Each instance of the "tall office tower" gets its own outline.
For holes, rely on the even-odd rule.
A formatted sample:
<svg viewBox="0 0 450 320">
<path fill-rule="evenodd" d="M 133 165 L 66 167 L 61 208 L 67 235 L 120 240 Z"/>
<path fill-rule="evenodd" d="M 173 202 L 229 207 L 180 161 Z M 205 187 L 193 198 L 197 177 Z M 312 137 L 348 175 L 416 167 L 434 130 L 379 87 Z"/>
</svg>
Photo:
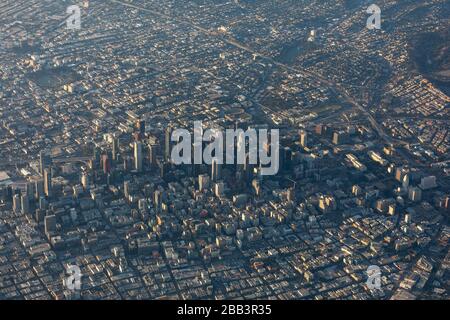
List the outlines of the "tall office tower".
<svg viewBox="0 0 450 320">
<path fill-rule="evenodd" d="M 29 199 L 26 193 L 21 196 L 21 210 L 23 214 L 27 214 L 31 212 L 30 211 Z"/>
<path fill-rule="evenodd" d="M 142 143 L 140 142 L 135 142 L 134 145 L 134 167 L 136 171 L 141 172 L 143 167 L 143 160 Z"/>
<path fill-rule="evenodd" d="M 317 124 L 315 127 L 315 133 L 318 135 L 322 135 L 326 129 L 326 127 L 322 124 Z"/>
<path fill-rule="evenodd" d="M 124 184 L 124 195 L 126 199 L 128 199 L 130 194 L 130 181 L 125 181 Z"/>
<path fill-rule="evenodd" d="M 202 165 L 202 163 L 195 163 L 199 161 L 198 160 L 198 158 L 196 162 L 195 155 L 196 151 L 194 150 L 201 150 L 199 151 L 203 152 L 203 143 L 199 141 L 194 141 L 192 145 L 191 154 L 191 158 L 192 176 L 196 178 L 201 171 Z"/>
<path fill-rule="evenodd" d="M 302 147 L 307 147 L 308 145 L 307 132 L 305 130 L 301 130 L 300 133 L 300 143 Z"/>
<path fill-rule="evenodd" d="M 211 171 L 211 179 L 213 182 L 217 182 L 221 177 L 222 166 L 219 162 L 217 158 L 215 158 L 212 160 Z"/>
<path fill-rule="evenodd" d="M 36 180 L 35 183 L 35 199 L 39 199 L 40 197 L 44 195 L 44 182 L 41 178 L 41 180 Z"/>
<path fill-rule="evenodd" d="M 37 209 L 36 208 L 35 217 L 36 221 L 39 223 L 44 221 L 45 215 L 45 210 Z"/>
<path fill-rule="evenodd" d="M 100 153 L 97 147 L 95 145 L 93 148 L 93 164 L 92 168 L 94 169 L 98 167 L 100 163 Z"/>
<path fill-rule="evenodd" d="M 41 150 L 39 156 L 39 170 L 41 175 L 43 175 L 44 171 L 44 169 L 51 165 L 51 159 L 49 155 L 45 151 Z"/>
<path fill-rule="evenodd" d="M 171 156 L 171 138 L 173 129 L 171 125 L 169 125 L 165 130 L 165 144 L 164 155 L 164 159 L 167 163 L 170 162 Z"/>
<path fill-rule="evenodd" d="M 125 171 L 130 171 L 132 166 L 131 156 L 130 158 L 130 156 L 126 156 L 125 158 L 124 156 L 123 162 L 123 166 Z"/>
<path fill-rule="evenodd" d="M 408 173 L 404 175 L 402 181 L 402 185 L 403 189 L 408 190 L 410 182 L 410 177 L 409 173 Z"/>
<path fill-rule="evenodd" d="M 207 174 L 203 174 L 198 176 L 199 190 L 202 191 L 208 188 L 209 188 L 210 179 L 208 175 Z"/>
<path fill-rule="evenodd" d="M 19 194 L 15 194 L 13 197 L 13 210 L 16 214 L 17 213 L 21 211 L 21 198 Z"/>
<path fill-rule="evenodd" d="M 31 182 L 27 182 L 25 186 L 26 190 L 25 189 L 25 193 L 29 200 L 33 199 L 34 197 L 34 192 L 35 194 L 34 188 L 34 184 Z"/>
<path fill-rule="evenodd" d="M 296 188 L 292 187 L 288 189 L 287 194 L 287 200 L 290 201 L 295 201 L 295 189 Z"/>
<path fill-rule="evenodd" d="M 145 199 L 139 199 L 138 204 L 138 209 L 142 212 L 147 212 L 147 200 Z"/>
<path fill-rule="evenodd" d="M 45 168 L 44 171 L 43 175 L 44 177 L 44 193 L 47 197 L 51 197 L 52 195 L 52 175 L 51 168 Z"/>
<path fill-rule="evenodd" d="M 44 212 L 47 208 L 47 201 L 44 196 L 41 196 L 39 199 L 39 209 L 44 210 Z"/>
<path fill-rule="evenodd" d="M 112 146 L 112 160 L 115 161 L 117 160 L 117 156 L 119 152 L 119 138 L 114 137 L 113 139 Z"/>
<path fill-rule="evenodd" d="M 3 200 L 4 202 L 9 201 L 13 200 L 12 199 L 13 194 L 11 186 L 4 186 L 3 189 L 3 194 L 0 200 Z"/>
<path fill-rule="evenodd" d="M 340 130 L 342 131 L 334 132 L 333 134 L 332 143 L 336 145 L 342 144 L 347 142 L 348 140 L 348 136 L 349 136 L 347 132 Z"/>
<path fill-rule="evenodd" d="M 217 197 L 221 197 L 224 193 L 225 188 L 225 184 L 222 182 L 220 182 L 215 184 L 215 194 Z"/>
<path fill-rule="evenodd" d="M 450 196 L 446 196 L 444 199 L 443 204 L 443 208 L 448 209 L 450 209 Z"/>
<path fill-rule="evenodd" d="M 420 187 L 422 190 L 426 190 L 435 188 L 437 187 L 436 178 L 435 176 L 429 176 L 421 179 Z"/>
<path fill-rule="evenodd" d="M 84 171 L 81 176 L 81 183 L 82 185 L 85 190 L 87 189 L 90 183 L 89 175 L 88 172 Z"/>
<path fill-rule="evenodd" d="M 281 150 L 280 168 L 283 170 L 290 170 L 292 166 L 292 151 L 290 147 L 286 147 Z"/>
<path fill-rule="evenodd" d="M 145 126 L 145 120 L 140 119 L 140 120 L 137 121 L 136 126 L 137 129 L 139 134 L 140 139 L 144 138 L 145 136 L 146 127 Z"/>
<path fill-rule="evenodd" d="M 422 191 L 420 188 L 416 187 L 410 187 L 408 195 L 410 200 L 414 202 L 418 202 L 422 200 Z"/>
<path fill-rule="evenodd" d="M 45 233 L 47 236 L 55 232 L 56 232 L 56 216 L 54 215 L 49 215 L 45 217 L 44 221 Z"/>
<path fill-rule="evenodd" d="M 105 174 L 109 174 L 111 171 L 111 166 L 109 156 L 105 154 L 106 155 L 102 155 L 102 163 L 103 173 Z"/>
<path fill-rule="evenodd" d="M 405 175 L 408 175 L 410 171 L 410 169 L 408 167 L 404 166 L 402 167 L 400 167 L 396 168 L 395 175 L 395 179 L 400 182 L 403 182 L 404 180 Z M 408 178 L 408 184 L 409 182 L 409 176 Z"/>
<path fill-rule="evenodd" d="M 161 190 L 155 190 L 153 196 L 153 202 L 156 209 L 159 209 L 162 203 L 162 194 Z"/>
<path fill-rule="evenodd" d="M 169 168 L 169 164 L 167 163 L 162 159 L 158 159 L 157 164 L 157 165 L 159 169 L 160 176 L 161 178 L 165 178 L 168 172 Z M 162 161 L 159 161 L 160 160 Z"/>
<path fill-rule="evenodd" d="M 260 196 L 261 189 L 261 185 L 260 180 L 256 179 L 255 178 L 252 182 L 252 186 L 256 196 Z"/>
<path fill-rule="evenodd" d="M 149 147 L 149 161 L 150 165 L 154 166 L 156 165 L 156 161 L 158 153 L 159 146 L 155 144 L 150 144 Z"/>
</svg>

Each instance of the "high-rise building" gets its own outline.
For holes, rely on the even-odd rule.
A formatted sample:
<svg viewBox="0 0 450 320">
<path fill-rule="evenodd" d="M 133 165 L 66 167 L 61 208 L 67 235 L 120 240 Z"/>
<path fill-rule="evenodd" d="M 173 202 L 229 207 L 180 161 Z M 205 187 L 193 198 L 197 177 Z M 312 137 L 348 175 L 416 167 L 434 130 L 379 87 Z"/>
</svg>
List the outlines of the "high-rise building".
<svg viewBox="0 0 450 320">
<path fill-rule="evenodd" d="M 317 124 L 315 127 L 315 133 L 318 135 L 322 135 L 326 132 L 326 128 L 327 129 L 325 125 L 321 124 Z"/>
<path fill-rule="evenodd" d="M 43 196 L 42 195 L 39 199 L 39 209 L 44 210 L 44 212 L 47 208 L 47 201 L 45 197 Z"/>
<path fill-rule="evenodd" d="M 55 232 L 56 232 L 56 216 L 54 215 L 49 215 L 45 217 L 44 222 L 45 231 L 46 235 L 49 235 Z"/>
<path fill-rule="evenodd" d="M 13 211 L 17 213 L 21 211 L 21 198 L 19 194 L 15 194 L 13 197 Z"/>
<path fill-rule="evenodd" d="M 162 194 L 161 190 L 155 190 L 153 196 L 153 202 L 156 209 L 159 209 L 162 203 Z"/>
<path fill-rule="evenodd" d="M 423 190 L 427 190 L 432 189 L 437 187 L 436 178 L 435 176 L 428 176 L 421 179 L 421 181 L 420 188 Z"/>
<path fill-rule="evenodd" d="M 141 172 L 143 168 L 143 162 L 142 143 L 140 142 L 134 142 L 134 167 L 136 171 Z"/>
<path fill-rule="evenodd" d="M 408 197 L 409 195 L 409 200 L 413 201 L 414 202 L 418 202 L 422 200 L 422 191 L 420 188 L 416 187 L 410 187 Z"/>
<path fill-rule="evenodd" d="M 255 195 L 259 197 L 261 192 L 261 184 L 260 180 L 256 179 L 255 178 L 252 182 L 252 186 L 255 193 Z"/>
<path fill-rule="evenodd" d="M 171 138 L 173 129 L 172 126 L 169 125 L 165 130 L 165 144 L 164 155 L 164 159 L 166 162 L 170 162 L 171 156 Z"/>
<path fill-rule="evenodd" d="M 117 156 L 119 152 L 119 145 L 120 141 L 119 138 L 114 137 L 112 143 L 112 160 L 115 161 L 117 160 Z"/>
<path fill-rule="evenodd" d="M 132 168 L 133 163 L 132 163 L 131 159 L 132 160 L 130 156 L 125 156 L 123 160 L 123 166 L 125 171 L 130 171 Z"/>
<path fill-rule="evenodd" d="M 220 164 L 218 159 L 216 158 L 215 157 L 212 161 L 211 170 L 211 180 L 214 182 L 216 182 L 221 178 L 222 164 Z"/>
<path fill-rule="evenodd" d="M 208 188 L 209 188 L 210 179 L 208 175 L 207 174 L 203 174 L 198 176 L 199 190 L 202 191 Z"/>
<path fill-rule="evenodd" d="M 81 183 L 84 189 L 87 189 L 89 187 L 90 181 L 88 172 L 83 172 L 81 178 Z"/>
<path fill-rule="evenodd" d="M 42 210 L 38 208 L 35 213 L 35 218 L 38 223 L 43 222 L 45 217 L 45 210 Z"/>
<path fill-rule="evenodd" d="M 139 134 L 139 138 L 141 139 L 145 137 L 145 133 L 146 129 L 145 124 L 145 120 L 140 119 L 140 120 L 137 121 L 136 126 L 137 129 Z"/>
<path fill-rule="evenodd" d="M 21 211 L 23 214 L 27 214 L 30 213 L 30 208 L 28 195 L 27 194 L 23 194 L 21 197 Z"/>
<path fill-rule="evenodd" d="M 287 200 L 290 201 L 295 201 L 295 189 L 296 188 L 292 187 L 287 190 Z"/>
<path fill-rule="evenodd" d="M 51 168 L 45 168 L 44 171 L 43 175 L 44 177 L 44 193 L 47 197 L 51 197 L 52 195 L 52 172 Z"/>
<path fill-rule="evenodd" d="M 99 166 L 100 162 L 100 152 L 96 146 L 94 146 L 93 149 L 93 166 L 92 164 L 93 169 L 97 168 Z"/>
<path fill-rule="evenodd" d="M 39 170 L 41 175 L 45 174 L 44 173 L 44 169 L 50 166 L 51 164 L 51 160 L 50 156 L 45 152 L 47 151 L 42 150 L 39 155 Z"/>
<path fill-rule="evenodd" d="M 220 182 L 215 184 L 215 194 L 218 198 L 219 197 L 223 196 L 225 188 L 225 186 L 223 182 Z"/>
<path fill-rule="evenodd" d="M 344 131 L 333 132 L 333 138 L 332 140 L 333 144 L 337 145 L 342 144 L 347 142 L 348 138 L 348 133 Z"/>
<path fill-rule="evenodd" d="M 34 184 L 31 182 L 27 182 L 25 186 L 25 193 L 29 200 L 33 199 L 34 197 L 35 192 L 34 188 Z"/>
<path fill-rule="evenodd" d="M 110 160 L 108 156 L 109 155 L 104 154 L 103 156 L 102 154 L 102 163 L 103 173 L 105 174 L 109 174 L 111 171 L 111 167 Z"/>
<path fill-rule="evenodd" d="M 150 144 L 149 147 L 149 161 L 150 165 L 155 166 L 157 162 L 157 158 L 159 151 L 159 146 L 156 144 Z"/>
<path fill-rule="evenodd" d="M 145 199 L 139 199 L 138 203 L 138 207 L 141 212 L 147 212 L 147 200 Z"/>
<path fill-rule="evenodd" d="M 125 198 L 127 198 L 128 200 L 130 193 L 130 181 L 125 181 L 124 184 L 124 194 Z"/>
<path fill-rule="evenodd" d="M 300 143 L 302 147 L 307 147 L 308 145 L 307 132 L 305 130 L 301 130 L 300 133 Z"/>
</svg>

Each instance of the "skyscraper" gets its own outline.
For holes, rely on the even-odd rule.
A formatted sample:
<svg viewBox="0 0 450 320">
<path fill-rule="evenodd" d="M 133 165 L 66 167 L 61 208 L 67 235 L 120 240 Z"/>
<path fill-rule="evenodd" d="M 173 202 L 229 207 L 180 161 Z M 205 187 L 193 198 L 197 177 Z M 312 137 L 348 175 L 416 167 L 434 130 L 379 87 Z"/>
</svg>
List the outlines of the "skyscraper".
<svg viewBox="0 0 450 320">
<path fill-rule="evenodd" d="M 44 180 L 36 180 L 34 188 L 35 194 L 35 198 L 38 199 L 44 195 Z"/>
<path fill-rule="evenodd" d="M 166 162 L 170 162 L 171 156 L 171 138 L 173 129 L 170 125 L 166 128 L 165 133 L 165 144 L 164 155 L 164 159 Z"/>
<path fill-rule="evenodd" d="M 54 215 L 50 215 L 45 217 L 44 222 L 45 229 L 45 233 L 47 236 L 52 233 L 56 232 L 56 216 Z"/>
<path fill-rule="evenodd" d="M 130 181 L 125 181 L 124 184 L 124 195 L 126 199 L 128 199 L 130 194 Z"/>
<path fill-rule="evenodd" d="M 51 159 L 48 154 L 47 155 L 46 151 L 41 150 L 39 156 L 39 172 L 42 176 L 44 173 L 44 169 L 51 165 Z"/>
<path fill-rule="evenodd" d="M 114 137 L 113 139 L 112 148 L 112 160 L 115 161 L 117 160 L 117 156 L 119 152 L 119 138 Z"/>
<path fill-rule="evenodd" d="M 149 147 L 149 161 L 152 166 L 156 165 L 156 161 L 158 153 L 158 145 L 154 144 L 150 144 Z"/>
<path fill-rule="evenodd" d="M 31 182 L 27 182 L 25 186 L 25 193 L 29 200 L 33 199 L 34 197 L 34 184 Z"/>
<path fill-rule="evenodd" d="M 145 137 L 145 130 L 146 132 L 145 125 L 145 120 L 140 119 L 140 120 L 137 121 L 136 126 L 137 129 L 139 134 L 139 138 L 141 139 Z"/>
<path fill-rule="evenodd" d="M 87 172 L 83 172 L 81 178 L 81 183 L 84 189 L 87 189 L 90 183 L 89 178 L 89 174 Z"/>
<path fill-rule="evenodd" d="M 134 145 L 134 167 L 136 171 L 141 172 L 143 167 L 143 162 L 142 143 L 140 142 L 135 142 Z"/>
<path fill-rule="evenodd" d="M 21 210 L 23 214 L 27 214 L 31 212 L 30 211 L 29 199 L 27 194 L 22 194 L 21 199 Z"/>
<path fill-rule="evenodd" d="M 20 212 L 21 208 L 21 199 L 19 194 L 15 194 L 13 197 L 13 211 L 17 213 Z"/>
<path fill-rule="evenodd" d="M 208 188 L 209 188 L 210 179 L 208 175 L 206 174 L 201 174 L 203 175 L 199 175 L 198 178 L 199 190 L 202 191 Z"/>
<path fill-rule="evenodd" d="M 307 133 L 305 130 L 301 130 L 300 133 L 300 143 L 302 147 L 306 147 L 308 146 Z"/>
<path fill-rule="evenodd" d="M 212 160 L 211 173 L 211 179 L 213 182 L 217 182 L 221 177 L 221 174 L 222 166 L 219 162 L 217 158 L 215 158 Z"/>
<path fill-rule="evenodd" d="M 52 195 L 52 175 L 51 168 L 45 168 L 43 173 L 44 179 L 44 193 L 47 197 L 51 197 Z"/>
<path fill-rule="evenodd" d="M 99 166 L 100 162 L 100 153 L 97 147 L 95 145 L 93 148 L 93 168 L 97 168 Z"/>
<path fill-rule="evenodd" d="M 109 156 L 105 154 L 103 155 L 102 156 L 102 163 L 103 173 L 105 174 L 109 174 L 111 170 L 111 166 Z"/>
</svg>

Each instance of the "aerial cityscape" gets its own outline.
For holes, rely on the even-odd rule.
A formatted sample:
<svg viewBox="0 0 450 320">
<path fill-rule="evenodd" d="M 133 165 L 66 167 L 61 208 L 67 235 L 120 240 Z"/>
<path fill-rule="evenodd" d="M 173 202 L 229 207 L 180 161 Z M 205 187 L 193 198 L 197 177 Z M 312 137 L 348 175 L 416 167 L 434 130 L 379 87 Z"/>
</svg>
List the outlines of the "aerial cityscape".
<svg viewBox="0 0 450 320">
<path fill-rule="evenodd" d="M 450 0 L 0 0 L 0 300 L 446 300 L 450 300 Z"/>
</svg>

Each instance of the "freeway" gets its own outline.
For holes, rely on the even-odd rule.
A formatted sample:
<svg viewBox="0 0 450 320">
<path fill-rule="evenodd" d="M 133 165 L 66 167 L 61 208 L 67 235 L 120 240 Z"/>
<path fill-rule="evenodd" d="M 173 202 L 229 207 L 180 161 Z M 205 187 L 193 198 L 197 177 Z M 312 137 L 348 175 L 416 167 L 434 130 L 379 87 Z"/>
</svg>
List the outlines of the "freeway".
<svg viewBox="0 0 450 320">
<path fill-rule="evenodd" d="M 372 126 L 384 141 L 389 144 L 397 143 L 404 144 L 403 141 L 395 140 L 385 133 L 381 125 L 376 120 L 369 111 L 348 94 L 347 90 L 341 87 L 341 85 L 333 82 L 318 73 L 301 68 L 290 66 L 276 60 L 272 57 L 264 55 L 230 37 L 219 36 L 215 33 L 186 19 L 182 20 L 178 18 L 157 11 L 118 0 L 108 0 L 111 2 L 115 3 L 141 11 L 150 13 L 181 24 L 187 25 L 209 36 L 219 38 L 219 40 L 247 52 L 271 63 L 281 68 L 310 77 L 327 86 L 332 89 L 337 93 L 348 103 L 356 108 L 367 117 Z"/>
</svg>

